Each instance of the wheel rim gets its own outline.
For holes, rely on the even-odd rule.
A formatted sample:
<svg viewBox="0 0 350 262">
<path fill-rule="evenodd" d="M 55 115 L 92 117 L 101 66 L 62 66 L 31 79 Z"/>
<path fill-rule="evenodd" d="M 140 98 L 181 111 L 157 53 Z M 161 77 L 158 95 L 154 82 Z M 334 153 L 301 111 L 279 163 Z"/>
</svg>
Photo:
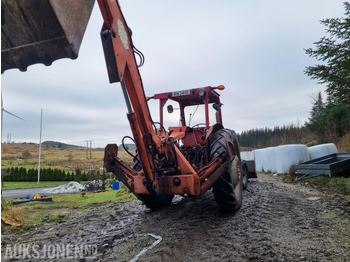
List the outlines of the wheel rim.
<svg viewBox="0 0 350 262">
<path fill-rule="evenodd" d="M 236 156 L 232 162 L 231 165 L 231 176 L 232 182 L 234 189 L 234 194 L 237 199 L 240 199 L 242 194 L 242 188 L 241 168 L 241 164 L 238 157 Z"/>
<path fill-rule="evenodd" d="M 246 167 L 243 167 L 242 170 L 242 177 L 244 186 L 246 186 L 248 182 L 248 172 Z"/>
</svg>

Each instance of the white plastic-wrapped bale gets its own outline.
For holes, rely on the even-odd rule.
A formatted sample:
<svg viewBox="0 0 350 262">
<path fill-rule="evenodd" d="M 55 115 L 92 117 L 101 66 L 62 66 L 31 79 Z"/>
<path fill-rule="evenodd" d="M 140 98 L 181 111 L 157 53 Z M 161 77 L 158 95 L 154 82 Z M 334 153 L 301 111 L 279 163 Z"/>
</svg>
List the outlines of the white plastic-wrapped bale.
<svg viewBox="0 0 350 262">
<path fill-rule="evenodd" d="M 321 157 L 331 154 L 338 153 L 338 151 L 336 145 L 333 143 L 326 143 L 328 144 L 323 144 L 310 147 L 308 149 L 310 155 L 310 159 L 312 160 Z"/>
<path fill-rule="evenodd" d="M 254 152 L 255 160 L 256 172 L 263 172 L 263 155 L 264 149 L 257 149 L 252 152 Z"/>
<path fill-rule="evenodd" d="M 275 160 L 276 162 L 275 155 L 275 147 L 267 147 L 269 148 L 265 148 L 263 152 L 263 171 L 266 172 L 276 172 L 276 167 Z"/>
<path fill-rule="evenodd" d="M 278 146 L 275 148 L 276 170 L 277 173 L 285 174 L 289 172 L 290 169 L 293 164 L 297 164 L 310 160 L 309 152 L 307 147 L 304 145 L 296 144 L 292 144 L 290 145 L 286 145 Z"/>
<path fill-rule="evenodd" d="M 250 160 L 254 160 L 255 159 L 254 155 L 254 151 L 242 151 L 241 153 L 240 151 L 241 159 L 244 160 L 248 160 L 246 161 Z"/>
</svg>

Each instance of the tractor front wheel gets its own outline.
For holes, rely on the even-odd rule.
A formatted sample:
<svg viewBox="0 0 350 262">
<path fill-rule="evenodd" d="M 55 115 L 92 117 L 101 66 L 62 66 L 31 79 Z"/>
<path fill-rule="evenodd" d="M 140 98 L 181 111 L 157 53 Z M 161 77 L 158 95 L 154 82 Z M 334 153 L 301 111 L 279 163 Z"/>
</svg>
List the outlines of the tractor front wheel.
<svg viewBox="0 0 350 262">
<path fill-rule="evenodd" d="M 227 129 L 221 129 L 214 134 L 213 139 L 211 145 L 210 156 L 210 160 L 212 160 L 220 154 L 225 151 L 227 146 L 226 140 L 227 136 L 232 142 L 235 156 L 229 165 L 223 172 L 218 180 L 214 183 L 213 187 L 213 191 L 215 199 L 220 208 L 225 212 L 232 213 L 237 212 L 240 208 L 242 204 L 243 194 L 243 186 L 242 171 L 240 153 L 239 147 L 236 136 L 234 131 Z"/>
</svg>

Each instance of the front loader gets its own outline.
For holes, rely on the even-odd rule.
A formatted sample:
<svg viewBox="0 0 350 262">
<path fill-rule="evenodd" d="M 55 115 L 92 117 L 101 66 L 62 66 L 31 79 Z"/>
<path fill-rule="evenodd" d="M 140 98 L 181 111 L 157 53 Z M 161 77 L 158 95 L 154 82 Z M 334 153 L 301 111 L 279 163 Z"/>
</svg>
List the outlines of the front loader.
<svg viewBox="0 0 350 262">
<path fill-rule="evenodd" d="M 119 180 L 145 204 L 152 209 L 158 209 L 169 205 L 175 194 L 194 199 L 202 195 L 211 188 L 218 204 L 223 211 L 236 212 L 242 205 L 242 172 L 239 146 L 234 131 L 223 127 L 220 96 L 218 92 L 224 89 L 223 85 L 197 88 L 156 94 L 151 97 L 146 97 L 138 67 L 143 63 L 142 55 L 133 44 L 130 30 L 121 11 L 118 0 L 97 0 L 104 22 L 100 33 L 110 83 L 120 82 L 127 109 L 127 115 L 137 151 L 134 157 L 134 165 L 131 167 L 118 157 L 118 148 L 116 144 L 108 144 L 105 149 L 104 164 L 107 171 L 114 173 Z M 56 0 L 43 1 L 35 0 L 2 0 L 2 12 L 4 19 L 2 26 L 2 72 L 11 68 L 25 70 L 30 64 L 39 63 L 50 65 L 54 60 L 65 57 L 76 58 L 79 48 L 93 5 L 93 1 L 78 1 Z M 168 115 L 175 110 L 179 112 L 179 125 L 164 128 L 164 108 L 167 104 Z M 150 99 L 159 101 L 160 119 L 159 123 L 153 122 L 148 105 Z M 18 31 L 13 33 L 12 28 L 21 28 L 21 25 L 15 26 L 10 23 L 24 23 L 28 31 L 28 41 L 23 43 Z M 39 21 L 38 10 L 49 7 L 51 22 L 47 23 Z M 198 108 L 203 115 L 203 121 L 190 125 Z M 140 64 L 136 62 L 135 54 L 141 57 Z M 189 108 L 194 108 L 192 114 L 188 115 Z M 84 8 L 80 7 L 72 8 L 77 4 L 82 4 Z M 20 18 L 25 12 L 25 18 Z M 73 21 L 74 25 L 67 25 Z M 178 107 L 173 107 L 174 102 Z M 23 29 L 23 35 L 27 32 Z"/>
</svg>

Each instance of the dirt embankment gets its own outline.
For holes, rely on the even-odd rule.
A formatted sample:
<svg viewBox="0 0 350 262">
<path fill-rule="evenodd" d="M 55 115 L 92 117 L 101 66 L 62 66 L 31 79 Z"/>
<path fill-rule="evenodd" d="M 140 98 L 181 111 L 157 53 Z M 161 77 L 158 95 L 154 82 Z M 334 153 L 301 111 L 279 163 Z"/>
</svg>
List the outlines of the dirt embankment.
<svg viewBox="0 0 350 262">
<path fill-rule="evenodd" d="M 258 179 L 249 184 L 249 190 L 245 192 L 242 209 L 235 215 L 226 215 L 219 212 L 211 192 L 195 202 L 189 202 L 177 197 L 170 207 L 152 213 L 137 200 L 121 203 L 110 203 L 84 210 L 70 210 L 69 219 L 61 223 L 45 223 L 36 227 L 33 231 L 20 235 L 4 231 L 2 237 L 2 259 L 9 262 L 10 246 L 25 244 L 35 246 L 40 261 L 48 261 L 45 258 L 47 245 L 71 245 L 76 248 L 80 245 L 92 247 L 92 251 L 80 256 L 57 257 L 53 256 L 53 261 L 198 261 L 347 261 L 350 257 L 350 233 L 349 210 L 350 198 L 340 197 L 335 200 L 330 200 L 320 192 L 303 187 L 283 183 L 268 175 L 260 175 Z M 7 247 L 7 260 L 5 257 Z M 12 260 L 17 260 L 13 255 Z M 34 251 L 30 249 L 32 256 Z"/>
</svg>

